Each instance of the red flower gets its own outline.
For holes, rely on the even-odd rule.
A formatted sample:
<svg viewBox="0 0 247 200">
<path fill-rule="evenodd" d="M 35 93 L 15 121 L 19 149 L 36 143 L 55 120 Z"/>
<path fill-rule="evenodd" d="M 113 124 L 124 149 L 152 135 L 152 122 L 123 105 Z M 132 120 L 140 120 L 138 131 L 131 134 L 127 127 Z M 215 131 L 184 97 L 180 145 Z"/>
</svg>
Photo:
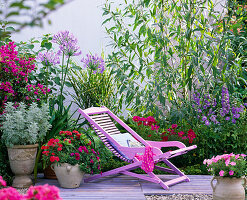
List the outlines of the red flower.
<svg viewBox="0 0 247 200">
<path fill-rule="evenodd" d="M 80 139 L 81 134 L 79 133 L 76 134 L 77 139 Z"/>
<path fill-rule="evenodd" d="M 168 141 L 168 136 L 162 136 L 161 139 L 162 137 L 162 141 Z"/>
<path fill-rule="evenodd" d="M 54 153 L 50 153 L 54 156 L 56 154 Z"/>
<path fill-rule="evenodd" d="M 172 124 L 171 127 L 172 129 L 176 129 L 178 125 L 176 124 Z"/>
<path fill-rule="evenodd" d="M 91 141 L 89 139 L 89 144 L 87 144 L 91 146 Z"/>
<path fill-rule="evenodd" d="M 57 150 L 60 151 L 63 149 L 60 147 L 58 147 Z"/>
<path fill-rule="evenodd" d="M 55 160 L 55 156 L 51 156 L 50 159 L 51 162 L 54 162 Z"/>
<path fill-rule="evenodd" d="M 60 135 L 66 134 L 65 133 L 64 131 L 60 131 L 59 134 Z"/>
<path fill-rule="evenodd" d="M 187 137 L 190 139 L 192 139 L 192 142 L 195 137 L 196 139 L 196 135 L 195 132 L 191 129 L 189 129 Z"/>
<path fill-rule="evenodd" d="M 148 135 L 147 136 L 147 137 L 151 137 L 151 134 L 150 134 Z"/>
<path fill-rule="evenodd" d="M 73 130 L 72 133 L 77 134 L 79 134 L 79 132 L 75 130 Z"/>
<path fill-rule="evenodd" d="M 68 131 L 65 132 L 67 136 L 72 136 L 72 132 Z"/>
</svg>

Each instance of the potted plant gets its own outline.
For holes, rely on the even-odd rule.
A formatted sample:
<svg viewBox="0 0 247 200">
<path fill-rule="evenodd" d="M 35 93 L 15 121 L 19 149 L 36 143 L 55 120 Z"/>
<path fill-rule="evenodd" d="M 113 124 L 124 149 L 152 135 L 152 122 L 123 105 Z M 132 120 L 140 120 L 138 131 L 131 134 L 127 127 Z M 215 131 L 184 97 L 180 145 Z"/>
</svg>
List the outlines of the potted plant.
<svg viewBox="0 0 247 200">
<path fill-rule="evenodd" d="M 74 130 L 75 131 L 60 131 L 59 135 L 55 138 L 51 138 L 47 143 L 41 147 L 43 151 L 42 154 L 43 154 L 42 158 L 44 162 L 44 167 L 52 162 L 51 166 L 55 173 L 57 177 L 59 183 L 61 187 L 68 188 L 74 188 L 79 187 L 84 175 L 84 173 L 88 173 L 92 174 L 100 172 L 100 162 L 99 153 L 93 147 L 91 142 L 85 134 L 79 132 Z"/>
<path fill-rule="evenodd" d="M 238 154 L 236 155 L 232 153 L 230 154 L 218 155 L 209 159 L 204 160 L 203 164 L 205 164 L 210 172 L 214 175 L 213 179 L 211 181 L 211 185 L 213 189 L 213 200 L 224 199 L 245 200 L 245 192 L 244 188 L 246 184 L 246 177 L 244 177 L 247 163 L 246 160 L 246 155 L 244 154 Z M 215 186 L 213 184 L 213 180 L 215 180 L 216 178 L 217 182 Z M 243 186 L 243 180 L 244 182 L 244 187 Z"/>
<path fill-rule="evenodd" d="M 32 172 L 34 167 L 38 144 L 37 143 L 43 139 L 47 131 L 50 127 L 49 121 L 49 107 L 45 104 L 40 107 L 40 109 L 36 103 L 32 103 L 28 108 L 24 103 L 14 106 L 14 103 L 8 101 L 6 104 L 4 113 L 0 117 L 1 122 L 2 138 L 4 142 L 8 149 L 8 153 L 10 164 L 11 169 L 15 175 L 12 186 L 19 188 L 29 187 L 33 183 L 29 176 Z"/>
</svg>

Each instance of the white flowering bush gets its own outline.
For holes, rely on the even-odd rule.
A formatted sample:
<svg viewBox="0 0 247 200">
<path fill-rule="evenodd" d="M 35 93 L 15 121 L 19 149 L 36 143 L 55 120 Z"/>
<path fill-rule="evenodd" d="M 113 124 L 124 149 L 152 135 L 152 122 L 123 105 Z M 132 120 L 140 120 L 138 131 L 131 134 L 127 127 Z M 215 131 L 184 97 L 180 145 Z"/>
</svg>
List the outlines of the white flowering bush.
<svg viewBox="0 0 247 200">
<path fill-rule="evenodd" d="M 2 140 L 3 140 L 7 147 L 11 147 L 14 145 L 23 145 L 34 144 L 43 140 L 45 136 L 47 131 L 49 130 L 51 126 L 49 122 L 50 117 L 49 113 L 49 109 L 47 104 L 42 105 L 40 109 L 36 103 L 32 103 L 28 108 L 24 103 L 20 103 L 18 107 L 14 106 L 13 102 L 7 102 L 4 114 L 0 118 L 2 126 L 0 128 L 3 132 L 2 136 Z"/>
</svg>

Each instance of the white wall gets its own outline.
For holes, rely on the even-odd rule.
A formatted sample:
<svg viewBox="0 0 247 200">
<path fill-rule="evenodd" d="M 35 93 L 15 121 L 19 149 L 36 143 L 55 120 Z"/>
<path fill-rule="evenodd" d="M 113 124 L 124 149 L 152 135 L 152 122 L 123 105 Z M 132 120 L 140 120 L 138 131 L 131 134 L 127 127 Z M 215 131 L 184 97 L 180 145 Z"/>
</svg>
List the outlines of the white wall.
<svg viewBox="0 0 247 200">
<path fill-rule="evenodd" d="M 82 55 L 81 57 L 90 52 L 93 54 L 96 53 L 100 54 L 106 45 L 106 35 L 104 29 L 101 25 L 103 21 L 102 12 L 103 14 L 102 7 L 105 0 L 75 0 L 70 3 L 62 7 L 58 10 L 54 12 L 45 19 L 45 24 L 43 28 L 36 27 L 34 28 L 27 27 L 21 32 L 13 35 L 13 40 L 18 41 L 26 41 L 33 37 L 40 37 L 44 34 L 49 33 L 56 34 L 58 31 L 67 30 L 74 34 L 78 41 L 82 51 Z M 51 18 L 52 23 L 50 26 L 46 21 Z"/>
</svg>

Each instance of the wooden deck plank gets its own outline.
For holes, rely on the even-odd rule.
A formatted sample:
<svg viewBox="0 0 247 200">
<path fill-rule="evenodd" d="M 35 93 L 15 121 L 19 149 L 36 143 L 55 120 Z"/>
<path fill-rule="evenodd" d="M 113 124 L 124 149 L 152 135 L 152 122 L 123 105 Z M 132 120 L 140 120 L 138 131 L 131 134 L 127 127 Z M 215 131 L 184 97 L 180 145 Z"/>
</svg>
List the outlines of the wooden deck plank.
<svg viewBox="0 0 247 200">
<path fill-rule="evenodd" d="M 171 186 L 169 190 L 165 190 L 158 184 L 153 183 L 133 177 L 124 175 L 119 175 L 115 176 L 104 177 L 100 179 L 87 183 L 82 183 L 79 188 L 71 189 L 67 189 L 59 187 L 57 180 L 45 179 L 41 177 L 38 181 L 36 185 L 41 185 L 48 184 L 57 186 L 60 190 L 60 195 L 64 200 L 91 199 L 97 200 L 101 199 L 110 200 L 146 200 L 145 195 L 158 195 L 183 194 L 212 194 L 212 191 L 210 183 L 212 176 L 202 175 L 189 175 L 191 182 L 182 182 L 178 184 Z M 158 175 L 163 181 L 167 181 L 179 177 L 176 175 Z"/>
</svg>

